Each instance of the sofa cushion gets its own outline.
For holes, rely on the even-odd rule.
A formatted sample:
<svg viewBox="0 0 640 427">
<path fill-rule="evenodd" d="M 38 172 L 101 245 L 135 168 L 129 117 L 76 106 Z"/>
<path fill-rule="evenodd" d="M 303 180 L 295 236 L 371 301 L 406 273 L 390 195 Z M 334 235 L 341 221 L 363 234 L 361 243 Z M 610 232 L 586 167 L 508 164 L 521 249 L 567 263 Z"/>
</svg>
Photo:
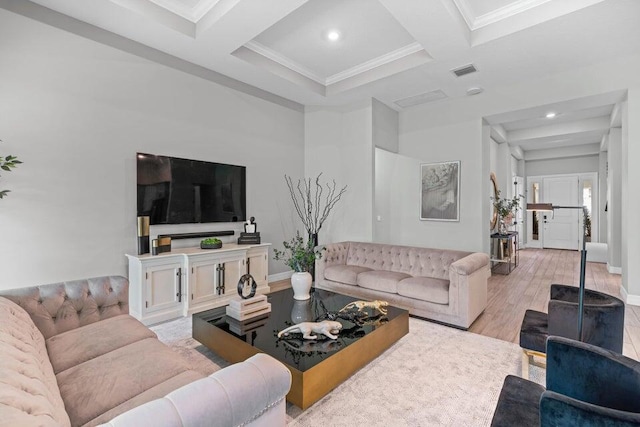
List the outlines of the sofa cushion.
<svg viewBox="0 0 640 427">
<path fill-rule="evenodd" d="M 370 268 L 352 265 L 336 265 L 334 266 L 326 267 L 324 271 L 324 278 L 328 280 L 351 285 L 357 285 L 357 277 L 360 273 L 365 272 L 371 271 Z"/>
<path fill-rule="evenodd" d="M 146 338 L 155 338 L 156 334 L 130 315 L 121 315 L 93 323 L 53 336 L 45 341 L 52 365 L 56 374 L 101 355 Z"/>
<path fill-rule="evenodd" d="M 397 286 L 397 294 L 411 298 L 412 298 L 439 304 L 449 304 L 449 289 L 450 281 L 446 280 L 427 277 L 410 277 L 399 282 Z"/>
<path fill-rule="evenodd" d="M 391 293 L 397 293 L 397 284 L 402 280 L 411 277 L 408 274 L 390 271 L 376 270 L 360 273 L 357 278 L 357 283 L 360 287 Z"/>
<path fill-rule="evenodd" d="M 48 357 L 44 338 L 26 311 L 10 300 L 0 297 L 0 424 L 15 426 L 66 426 L 70 425 L 51 364 Z"/>
<path fill-rule="evenodd" d="M 62 398 L 69 416 L 73 425 L 83 425 L 115 407 L 149 389 L 177 375 L 189 370 L 184 360 L 175 352 L 155 338 L 147 338 L 94 358 L 65 370 L 56 375 Z"/>
<path fill-rule="evenodd" d="M 195 371 L 186 371 L 163 382 L 145 391 L 102 414 L 96 418 L 87 423 L 82 427 L 90 427 L 99 425 L 108 422 L 114 418 L 132 409 L 157 399 L 164 397 L 168 394 L 186 385 L 203 378 L 203 375 Z"/>
</svg>

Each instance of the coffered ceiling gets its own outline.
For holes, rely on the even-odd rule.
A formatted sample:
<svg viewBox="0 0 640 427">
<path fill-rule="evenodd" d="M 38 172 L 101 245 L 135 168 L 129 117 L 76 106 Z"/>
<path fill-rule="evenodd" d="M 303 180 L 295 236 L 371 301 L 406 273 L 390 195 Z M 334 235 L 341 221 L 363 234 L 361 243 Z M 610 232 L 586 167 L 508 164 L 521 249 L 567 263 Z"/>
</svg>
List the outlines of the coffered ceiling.
<svg viewBox="0 0 640 427">
<path fill-rule="evenodd" d="M 160 51 L 165 59 L 164 64 L 249 92 L 303 105 L 343 105 L 374 97 L 398 111 L 420 103 L 467 96 L 468 89 L 479 88 L 487 92 L 508 84 L 514 84 L 582 67 L 640 51 L 640 0 L 81 0 L 0 0 L 0 6 L 137 54 L 154 60 Z M 508 134 L 523 134 L 524 128 L 546 128 L 546 122 L 534 115 L 516 120 L 501 118 L 495 122 Z M 610 113 L 614 101 L 596 105 L 574 105 L 575 122 L 593 121 Z M 522 136 L 515 144 L 525 150 L 539 149 L 544 140 L 533 140 Z M 451 70 L 473 63 L 477 72 L 458 77 Z M 572 117 L 566 109 L 554 122 L 558 126 Z M 584 141 L 595 141 L 595 133 L 576 136 Z M 74 18 L 70 20 L 46 18 L 47 13 Z M 332 30 L 339 36 L 334 42 L 327 38 Z M 90 25 L 79 31 L 78 20 Z M 115 41 L 107 42 L 107 34 L 116 37 Z"/>
</svg>

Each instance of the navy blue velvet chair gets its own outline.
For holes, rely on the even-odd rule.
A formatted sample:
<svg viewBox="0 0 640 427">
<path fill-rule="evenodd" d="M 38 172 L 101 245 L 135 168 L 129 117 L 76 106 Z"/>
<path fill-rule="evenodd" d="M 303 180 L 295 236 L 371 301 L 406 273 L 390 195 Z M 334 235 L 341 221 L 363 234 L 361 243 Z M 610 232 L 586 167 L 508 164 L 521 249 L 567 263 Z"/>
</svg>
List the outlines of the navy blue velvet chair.
<svg viewBox="0 0 640 427">
<path fill-rule="evenodd" d="M 523 349 L 522 370 L 522 377 L 528 379 L 529 363 L 544 367 L 544 364 L 534 363 L 534 357 L 545 358 L 545 342 L 549 336 L 559 336 L 577 340 L 577 325 L 579 289 L 574 286 L 552 284 L 550 290 L 550 300 L 548 306 L 548 314 L 532 310 L 527 310 L 524 317 L 520 333 L 520 345 Z M 623 301 L 610 295 L 592 290 L 585 290 L 583 318 L 583 341 L 615 352 L 622 353 L 624 329 L 624 317 L 625 307 Z"/>
<path fill-rule="evenodd" d="M 540 385 L 516 376 L 506 376 L 492 420 L 491 427 L 503 427 L 552 426 L 556 427 L 573 426 L 588 427 L 595 426 L 608 427 L 619 426 L 623 427 L 640 426 L 640 362 L 628 358 L 618 353 L 585 343 L 561 337 L 549 337 L 547 344 L 547 356 L 546 389 Z"/>
</svg>

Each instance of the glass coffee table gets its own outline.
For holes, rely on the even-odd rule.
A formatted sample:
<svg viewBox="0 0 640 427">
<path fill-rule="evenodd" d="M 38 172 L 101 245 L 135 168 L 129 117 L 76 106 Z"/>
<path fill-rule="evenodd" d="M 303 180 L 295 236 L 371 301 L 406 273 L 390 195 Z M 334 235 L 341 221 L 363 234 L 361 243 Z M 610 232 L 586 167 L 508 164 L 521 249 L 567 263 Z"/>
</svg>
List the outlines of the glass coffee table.
<svg viewBox="0 0 640 427">
<path fill-rule="evenodd" d="M 316 340 L 303 340 L 300 334 L 293 334 L 285 339 L 277 339 L 277 333 L 287 327 L 305 321 L 314 321 L 327 312 L 336 312 L 357 298 L 322 290 L 312 290 L 311 299 L 306 301 L 296 301 L 290 288 L 267 295 L 272 309 L 268 315 L 260 316 L 241 322 L 227 316 L 225 307 L 218 308 L 193 314 L 193 338 L 201 343 L 231 363 L 243 361 L 257 353 L 269 354 L 287 366 L 292 373 L 292 387 L 286 399 L 301 408 L 306 409 L 390 347 L 409 331 L 407 310 L 389 306 L 385 316 L 375 316 L 361 326 L 346 320 L 338 319 L 344 326 L 336 340 L 320 337 Z"/>
</svg>

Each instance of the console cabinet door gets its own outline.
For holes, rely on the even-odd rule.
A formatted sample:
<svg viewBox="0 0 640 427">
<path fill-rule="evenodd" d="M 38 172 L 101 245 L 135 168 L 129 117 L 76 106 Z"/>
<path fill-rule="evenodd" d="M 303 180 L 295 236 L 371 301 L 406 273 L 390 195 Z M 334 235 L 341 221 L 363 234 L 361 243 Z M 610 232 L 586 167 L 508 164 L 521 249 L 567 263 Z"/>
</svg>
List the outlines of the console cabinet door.
<svg viewBox="0 0 640 427">
<path fill-rule="evenodd" d="M 174 262 L 161 265 L 153 266 L 149 266 L 145 268 L 145 313 L 153 313 L 161 311 L 169 312 L 175 310 L 177 314 L 182 312 L 182 276 L 182 263 L 178 262 Z"/>
<path fill-rule="evenodd" d="M 268 260 L 267 256 L 268 252 L 268 248 L 251 248 L 247 254 L 247 270 L 249 274 L 251 274 L 259 287 L 266 286 L 268 285 Z"/>
<path fill-rule="evenodd" d="M 230 260 L 226 260 L 222 263 L 223 269 L 222 277 L 224 277 L 222 285 L 223 289 L 222 294 L 229 295 L 233 295 L 237 294 L 237 286 L 241 276 L 245 274 L 246 268 L 246 262 L 244 256 L 241 256 L 236 259 Z"/>
<path fill-rule="evenodd" d="M 190 296 L 192 305 L 203 303 L 214 300 L 219 293 L 219 262 L 215 259 L 193 261 L 191 264 L 190 288 L 191 292 Z"/>
</svg>

